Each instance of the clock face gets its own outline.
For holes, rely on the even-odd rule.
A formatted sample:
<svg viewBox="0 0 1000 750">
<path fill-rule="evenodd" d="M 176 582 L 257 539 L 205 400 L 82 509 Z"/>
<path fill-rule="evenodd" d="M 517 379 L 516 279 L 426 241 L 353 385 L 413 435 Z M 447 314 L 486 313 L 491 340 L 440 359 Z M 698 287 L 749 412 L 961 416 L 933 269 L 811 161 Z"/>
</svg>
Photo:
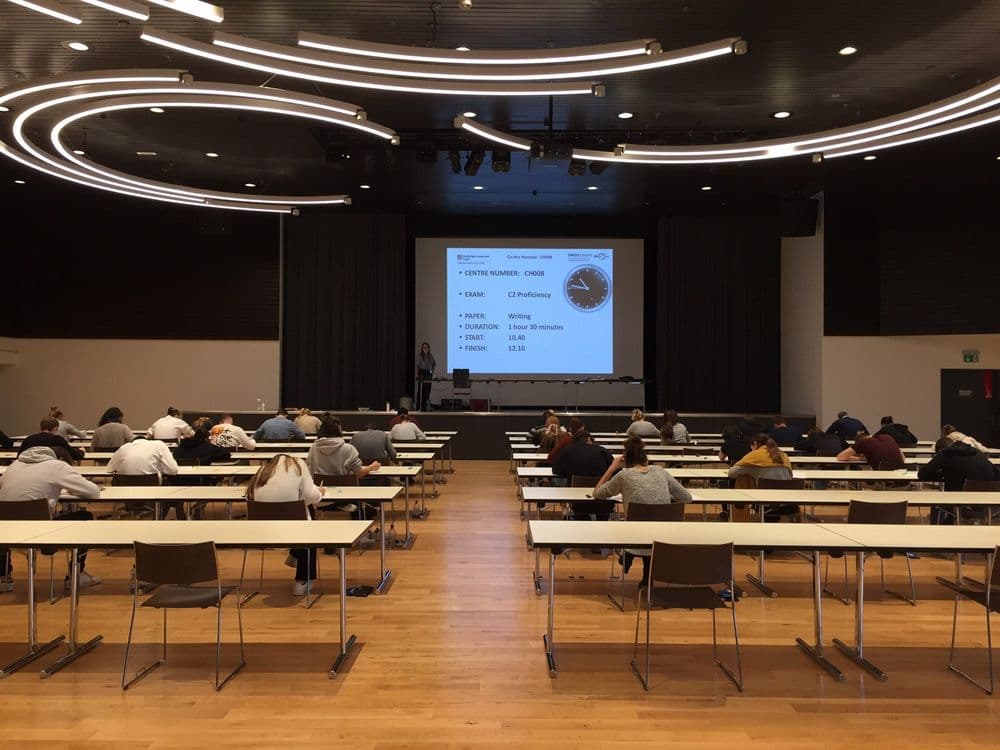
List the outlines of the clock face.
<svg viewBox="0 0 1000 750">
<path fill-rule="evenodd" d="M 608 275 L 600 268 L 590 265 L 582 265 L 572 270 L 567 277 L 564 286 L 564 292 L 569 303 L 579 310 L 587 312 L 597 310 L 604 306 L 611 297 L 611 284 Z"/>
</svg>

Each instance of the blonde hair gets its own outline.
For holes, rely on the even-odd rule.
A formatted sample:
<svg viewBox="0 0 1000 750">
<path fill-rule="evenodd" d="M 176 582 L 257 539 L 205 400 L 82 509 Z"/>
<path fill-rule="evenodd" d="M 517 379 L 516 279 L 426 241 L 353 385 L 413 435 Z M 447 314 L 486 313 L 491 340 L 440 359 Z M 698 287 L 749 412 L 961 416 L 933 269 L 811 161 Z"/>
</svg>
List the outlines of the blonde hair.
<svg viewBox="0 0 1000 750">
<path fill-rule="evenodd" d="M 302 461 L 287 454 L 278 454 L 261 467 L 251 480 L 246 493 L 247 499 L 255 500 L 255 490 L 266 485 L 271 479 L 280 465 L 283 472 L 293 472 L 298 476 L 302 476 Z"/>
<path fill-rule="evenodd" d="M 645 419 L 645 415 L 643 411 L 637 408 L 632 411 L 631 417 L 633 422 L 636 421 L 641 421 Z"/>
</svg>

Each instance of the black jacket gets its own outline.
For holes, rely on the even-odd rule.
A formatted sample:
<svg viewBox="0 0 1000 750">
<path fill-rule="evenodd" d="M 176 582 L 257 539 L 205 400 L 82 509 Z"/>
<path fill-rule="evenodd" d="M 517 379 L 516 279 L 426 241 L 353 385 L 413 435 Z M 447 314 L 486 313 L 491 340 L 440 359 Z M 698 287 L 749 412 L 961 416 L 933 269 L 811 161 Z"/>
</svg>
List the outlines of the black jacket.
<svg viewBox="0 0 1000 750">
<path fill-rule="evenodd" d="M 182 438 L 174 452 L 175 459 L 197 459 L 201 465 L 210 465 L 217 461 L 229 461 L 231 457 L 231 451 L 217 446 L 206 440 L 200 440 L 196 438 Z"/>
<path fill-rule="evenodd" d="M 946 491 L 962 491 L 966 479 L 985 481 L 993 481 L 1000 480 L 1000 473 L 997 466 L 993 465 L 987 456 L 968 444 L 957 442 L 935 454 L 929 463 L 920 467 L 918 471 L 918 478 L 922 481 L 943 481 Z"/>
<path fill-rule="evenodd" d="M 554 459 L 552 469 L 554 474 L 568 479 L 575 475 L 598 477 L 602 476 L 611 464 L 613 459 L 612 454 L 605 448 L 598 444 L 573 441 L 559 452 Z"/>
<path fill-rule="evenodd" d="M 39 432 L 24 438 L 18 450 L 18 457 L 23 451 L 33 447 L 50 447 L 59 459 L 69 463 L 83 459 L 85 454 L 83 450 L 70 446 L 65 438 L 55 433 L 45 432 Z"/>
<path fill-rule="evenodd" d="M 890 423 L 883 426 L 875 435 L 886 434 L 893 438 L 897 444 L 902 447 L 913 446 L 917 445 L 918 439 L 909 430 L 907 425 L 898 423 Z"/>
<path fill-rule="evenodd" d="M 853 440 L 859 431 L 868 431 L 863 422 L 846 414 L 845 416 L 834 421 L 827 430 L 827 434 L 835 434 L 841 439 L 843 447 L 846 447 L 848 441 Z"/>
<path fill-rule="evenodd" d="M 780 427 L 771 426 L 766 433 L 780 446 L 795 446 L 802 438 L 802 433 L 801 429 L 792 425 L 787 425 Z"/>
<path fill-rule="evenodd" d="M 840 438 L 836 435 L 821 433 L 814 433 L 806 437 L 795 444 L 794 448 L 808 455 L 818 456 L 833 457 L 837 456 L 843 448 Z"/>
</svg>

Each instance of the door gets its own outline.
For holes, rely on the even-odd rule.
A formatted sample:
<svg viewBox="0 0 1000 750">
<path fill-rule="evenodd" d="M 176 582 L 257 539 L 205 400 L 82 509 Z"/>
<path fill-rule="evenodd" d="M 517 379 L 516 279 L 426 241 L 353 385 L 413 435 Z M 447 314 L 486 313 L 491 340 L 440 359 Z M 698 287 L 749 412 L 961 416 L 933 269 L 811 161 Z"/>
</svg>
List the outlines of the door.
<svg viewBox="0 0 1000 750">
<path fill-rule="evenodd" d="M 941 414 L 942 424 L 952 424 L 960 431 L 973 436 L 990 447 L 1000 447 L 1000 391 L 1000 371 L 977 369 L 962 369 L 958 370 L 941 370 Z"/>
</svg>

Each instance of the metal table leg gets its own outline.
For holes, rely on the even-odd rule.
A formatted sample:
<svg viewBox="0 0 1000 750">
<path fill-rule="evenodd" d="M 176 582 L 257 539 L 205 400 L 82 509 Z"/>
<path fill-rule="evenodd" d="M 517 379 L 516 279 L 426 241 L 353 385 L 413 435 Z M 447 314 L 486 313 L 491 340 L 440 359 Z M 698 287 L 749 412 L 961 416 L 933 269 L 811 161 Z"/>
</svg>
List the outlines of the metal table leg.
<svg viewBox="0 0 1000 750">
<path fill-rule="evenodd" d="M 36 659 L 53 650 L 66 638 L 62 635 L 44 644 L 39 645 L 37 641 L 37 612 L 35 594 L 35 550 L 30 547 L 27 552 L 28 586 L 28 605 L 27 622 L 28 634 L 27 639 L 28 651 L 10 663 L 0 668 L 0 679 L 8 677 Z"/>
<path fill-rule="evenodd" d="M 832 640 L 838 649 L 860 666 L 869 672 L 880 681 L 887 681 L 887 675 L 880 669 L 865 658 L 863 650 L 864 628 L 864 552 L 860 551 L 856 554 L 857 562 L 857 587 L 855 605 L 855 633 L 856 645 L 852 647 L 835 638 Z"/>
<path fill-rule="evenodd" d="M 380 579 L 375 589 L 382 594 L 388 584 L 391 577 L 391 570 L 387 569 L 386 564 L 387 549 L 386 540 L 385 511 L 384 503 L 379 503 L 379 509 L 380 527 L 379 534 L 380 556 Z M 340 570 L 343 571 L 343 565 Z"/>
<path fill-rule="evenodd" d="M 103 635 L 97 635 L 82 645 L 78 643 L 79 577 L 79 569 L 78 550 L 74 547 L 71 551 L 71 567 L 70 582 L 71 586 L 69 652 L 51 665 L 42 670 L 41 675 L 43 679 L 48 678 L 77 659 L 95 648 L 102 641 Z"/>
<path fill-rule="evenodd" d="M 817 550 L 812 553 L 813 581 L 814 627 L 814 634 L 815 642 L 812 646 L 800 637 L 795 638 L 797 645 L 813 660 L 839 681 L 844 681 L 847 676 L 825 657 L 824 648 L 822 604 L 822 584 L 820 570 L 820 552 Z"/>
<path fill-rule="evenodd" d="M 553 638 L 554 624 L 554 596 L 555 556 L 554 552 L 550 549 L 549 572 L 548 609 L 547 632 L 543 636 L 550 676 L 555 676 L 557 672 L 554 653 L 554 642 Z"/>
<path fill-rule="evenodd" d="M 339 567 L 340 627 L 340 650 L 336 660 L 329 671 L 329 678 L 334 679 L 356 642 L 356 635 L 347 636 L 346 613 L 346 549 L 342 547 L 338 549 Z"/>
<path fill-rule="evenodd" d="M 746 574 L 746 578 L 763 593 L 771 598 L 775 598 L 779 595 L 766 584 L 765 573 L 765 551 L 761 548 L 758 561 L 758 575 Z M 759 513 L 762 525 L 765 521 L 764 504 L 759 505 Z"/>
</svg>

